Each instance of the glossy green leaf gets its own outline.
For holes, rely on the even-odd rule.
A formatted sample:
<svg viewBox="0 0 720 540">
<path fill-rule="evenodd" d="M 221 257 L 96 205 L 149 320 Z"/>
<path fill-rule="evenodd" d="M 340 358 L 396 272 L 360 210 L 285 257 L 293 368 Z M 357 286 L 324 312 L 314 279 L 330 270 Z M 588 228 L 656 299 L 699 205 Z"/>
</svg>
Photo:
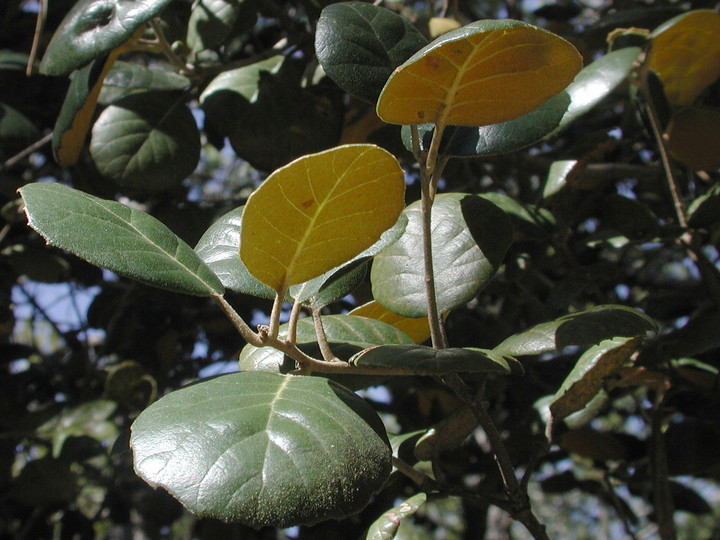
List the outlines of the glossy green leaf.
<svg viewBox="0 0 720 540">
<path fill-rule="evenodd" d="M 395 537 L 402 520 L 412 515 L 424 504 L 428 496 L 424 493 L 418 493 L 389 510 L 383 513 L 370 527 L 364 540 L 391 540 Z"/>
<path fill-rule="evenodd" d="M 432 221 L 433 262 L 435 274 L 438 308 L 441 312 L 448 311 L 469 301 L 487 284 L 499 267 L 512 238 L 512 229 L 509 219 L 505 213 L 492 203 L 477 196 L 458 193 L 437 195 L 433 206 Z M 391 311 L 406 317 L 426 317 L 427 309 L 425 294 L 420 202 L 408 206 L 404 212 L 408 218 L 408 225 L 402 237 L 375 257 L 371 273 L 373 297 Z"/>
<path fill-rule="evenodd" d="M 155 67 L 151 68 L 141 65 L 128 62 L 116 61 L 105 77 L 98 101 L 103 104 L 110 104 L 131 93 L 146 91 L 178 91 L 188 89 L 191 84 L 189 79 L 181 74 Z"/>
<path fill-rule="evenodd" d="M 568 42 L 556 35 L 528 24 L 511 20 L 481 20 L 445 34 L 416 53 L 392 74 L 381 94 L 377 106 L 378 116 L 387 122 L 406 125 L 430 123 L 440 126 L 454 125 L 480 126 L 509 121 L 528 113 L 564 89 L 582 67 L 582 60 L 577 50 Z"/>
<path fill-rule="evenodd" d="M 425 37 L 404 17 L 386 8 L 364 2 L 341 2 L 325 7 L 317 24 L 315 46 L 316 54 L 325 73 L 347 92 L 366 101 L 374 104 L 394 69 L 427 44 Z"/>
<path fill-rule="evenodd" d="M 409 344 L 413 343 L 412 339 L 400 330 L 386 323 L 377 320 L 347 315 L 329 315 L 322 317 L 326 338 L 331 344 L 334 354 L 342 359 L 349 359 L 351 355 L 362 349 L 377 345 L 390 344 Z M 246 345 L 241 352 L 239 359 L 239 366 L 241 370 L 258 370 L 276 372 L 287 371 L 288 366 L 282 353 L 271 347 L 258 348 L 251 345 Z M 298 320 L 297 329 L 297 344 L 303 344 L 317 342 L 314 325 L 310 318 Z M 280 325 L 280 337 L 287 337 L 287 325 Z M 348 347 L 337 348 L 338 345 Z M 345 352 L 351 352 L 346 357 Z"/>
<path fill-rule="evenodd" d="M 515 235 L 519 235 L 525 238 L 547 240 L 548 236 L 548 230 L 552 230 L 556 222 L 555 218 L 551 212 L 545 208 L 541 208 L 532 204 L 522 203 L 511 197 L 502 193 L 496 192 L 480 193 L 481 197 L 488 200 L 499 207 L 510 217 L 513 227 Z"/>
<path fill-rule="evenodd" d="M 152 485 L 163 487 L 196 515 L 243 523 L 256 528 L 267 526 L 285 527 L 347 517 L 361 510 L 384 484 L 391 470 L 391 452 L 382 422 L 366 402 L 347 389 L 323 378 L 286 376 L 257 372 L 231 374 L 191 385 L 167 395 L 141 413 L 132 426 L 131 444 L 136 472 Z"/>
<path fill-rule="evenodd" d="M 250 274 L 240 258 L 240 235 L 243 211 L 245 207 L 241 206 L 227 213 L 214 222 L 202 236 L 195 248 L 196 253 L 218 277 L 225 288 L 239 292 L 263 298 L 273 299 L 276 294 L 274 290 L 260 282 Z"/>
<path fill-rule="evenodd" d="M 494 155 L 516 151 L 540 141 L 555 129 L 565 114 L 570 103 L 570 96 L 563 91 L 528 113 L 510 121 L 478 127 L 458 126 L 448 126 L 444 131 L 439 153 L 445 156 L 465 158 Z M 424 124 L 419 131 L 422 139 L 421 149 L 429 148 L 434 130 L 432 124 Z M 410 126 L 403 126 L 402 131 L 403 140 L 406 148 L 412 149 Z"/>
<path fill-rule="evenodd" d="M 565 90 L 570 97 L 570 104 L 555 133 L 567 127 L 578 118 L 593 108 L 617 88 L 628 76 L 642 51 L 640 47 L 628 47 L 609 53 L 594 61 L 579 72 L 573 81 Z"/>
<path fill-rule="evenodd" d="M 200 156 L 200 135 L 191 112 L 185 104 L 185 94 L 172 92 L 145 92 L 129 95 L 104 109 L 93 126 L 90 147 L 90 153 L 100 174 L 133 193 L 156 193 L 171 190 L 194 171 Z"/>
<path fill-rule="evenodd" d="M 206 116 L 206 129 L 221 137 L 227 137 L 237 154 L 259 170 L 272 171 L 303 155 L 318 152 L 335 146 L 339 141 L 343 120 L 343 108 L 339 95 L 314 87 L 301 87 L 304 65 L 281 56 L 271 58 L 245 67 L 223 72 L 214 79 L 201 94 L 200 101 Z"/>
<path fill-rule="evenodd" d="M 612 375 L 627 363 L 630 358 L 638 349 L 643 339 L 635 336 L 604 340 L 588 349 L 578 360 L 575 366 L 563 382 L 549 406 L 552 415 L 553 423 L 563 419 L 573 413 L 581 410 L 602 390 L 606 378 Z"/>
<path fill-rule="evenodd" d="M 196 0 L 193 4 L 188 24 L 186 42 L 191 49 L 196 52 L 217 47 L 223 43 L 232 33 L 240 28 L 251 28 L 256 19 L 254 2 L 250 0 Z"/>
<path fill-rule="evenodd" d="M 568 180 L 573 172 L 578 162 L 577 160 L 559 160 L 552 163 L 548 172 L 548 175 L 543 192 L 543 197 L 547 198 L 559 192 L 568 185 Z"/>
<path fill-rule="evenodd" d="M 350 361 L 353 365 L 406 369 L 428 375 L 440 375 L 456 372 L 479 373 L 497 373 L 506 374 L 510 373 L 510 367 L 504 357 L 493 352 L 474 348 L 452 348 L 440 349 L 414 344 L 405 345 L 380 345 L 365 350 L 352 357 Z"/>
<path fill-rule="evenodd" d="M 617 305 L 600 305 L 587 310 L 563 316 L 553 321 L 539 324 L 523 332 L 513 335 L 493 349 L 498 353 L 513 356 L 535 355 L 558 350 L 571 346 L 588 347 L 598 344 L 602 341 L 619 337 L 645 336 L 646 332 L 657 332 L 658 326 L 652 319 L 643 313 L 629 307 Z"/>
<path fill-rule="evenodd" d="M 20 190 L 30 225 L 51 244 L 69 251 L 91 263 L 117 273 L 161 288 L 193 295 L 206 296 L 224 293 L 222 284 L 211 270 L 200 260 L 192 249 L 152 216 L 114 201 L 107 201 L 59 184 L 49 183 L 28 184 Z"/>
<path fill-rule="evenodd" d="M 40 72 L 47 75 L 66 75 L 126 42 L 148 21 L 159 14 L 171 0 L 79 0 L 71 9 L 60 24 L 47 48 L 40 64 Z"/>
<path fill-rule="evenodd" d="M 350 260 L 377 242 L 383 233 L 396 223 L 403 207 L 405 187 L 403 172 L 395 156 L 375 145 L 355 144 L 341 146 L 315 154 L 303 156 L 271 174 L 249 198 L 244 212 L 241 233 L 240 255 L 252 275 L 281 294 L 289 287 L 317 277 Z"/>
</svg>

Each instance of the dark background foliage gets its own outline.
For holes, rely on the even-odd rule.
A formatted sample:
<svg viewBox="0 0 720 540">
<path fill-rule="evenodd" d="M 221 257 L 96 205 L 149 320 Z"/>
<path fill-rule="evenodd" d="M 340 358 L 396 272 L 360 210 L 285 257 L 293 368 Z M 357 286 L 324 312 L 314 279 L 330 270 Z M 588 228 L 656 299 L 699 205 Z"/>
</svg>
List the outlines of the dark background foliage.
<svg viewBox="0 0 720 540">
<path fill-rule="evenodd" d="M 314 72 L 313 32 L 323 1 L 243 1 L 246 11 L 227 38 L 198 55 L 187 98 L 202 129 L 202 153 L 197 169 L 177 186 L 159 193 L 126 190 L 103 180 L 86 155 L 70 170 L 57 166 L 47 143 L 19 156 L 15 155 L 52 131 L 68 85 L 67 78 L 24 74 L 37 20 L 34 3 L 9 0 L 0 5 L 0 102 L 20 112 L 32 126 L 23 130 L 0 120 L 0 297 L 0 538 L 358 538 L 380 513 L 414 491 L 408 479 L 393 476 L 390 485 L 357 517 L 287 531 L 255 530 L 192 517 L 166 493 L 153 490 L 134 474 L 127 443 L 131 421 L 151 400 L 190 381 L 234 368 L 242 340 L 211 301 L 153 289 L 98 269 L 48 246 L 25 224 L 16 190 L 29 182 L 56 180 L 107 198 L 118 197 L 144 208 L 193 246 L 216 217 L 241 204 L 269 171 L 294 157 L 345 142 L 373 141 L 406 158 L 397 129 L 372 122 L 366 105 L 349 98 L 328 79 L 300 88 Z M 689 203 L 707 195 L 714 205 L 696 219 L 699 242 L 693 255 L 678 244 L 680 232 L 652 137 L 624 85 L 562 134 L 520 152 L 479 160 L 452 160 L 445 171 L 442 190 L 475 193 L 497 192 L 550 211 L 554 220 L 532 226 L 518 221 L 513 245 L 499 274 L 480 296 L 446 320 L 451 345 L 491 348 L 514 333 L 578 309 L 611 303 L 639 308 L 661 324 L 662 330 L 641 353 L 634 382 L 621 378 L 610 392 L 611 400 L 594 422 L 566 437 L 537 463 L 535 449 L 544 429 L 535 401 L 555 392 L 579 355 L 572 349 L 525 361 L 525 375 L 487 381 L 487 399 L 518 469 L 537 467 L 530 490 L 540 517 L 554 537 L 650 538 L 656 531 L 649 466 L 652 422 L 663 422 L 677 526 L 685 538 L 720 538 L 717 480 L 720 469 L 720 403 L 718 399 L 720 278 L 717 269 L 716 173 L 694 173 L 678 165 L 683 200 Z M 606 34 L 618 27 L 652 28 L 687 9 L 713 7 L 712 2 L 588 2 L 450 1 L 447 14 L 464 23 L 483 18 L 518 18 L 549 29 L 573 41 L 588 62 L 606 50 Z M 196 102 L 215 69 L 264 55 L 284 38 L 285 51 L 298 62 L 266 82 L 272 99 L 261 105 L 262 113 L 250 111 L 238 134 L 205 122 Z M 403 538 L 504 538 L 522 533 L 484 499 L 456 497 L 431 501 L 405 530 Z M 458 405 L 455 397 L 424 378 L 400 378 L 368 396 L 389 423 L 407 432 L 437 423 Z M 477 432 L 461 447 L 441 455 L 433 472 L 442 479 L 497 494 L 503 487 L 486 440 Z M 583 160 L 587 165 L 580 183 L 548 200 L 541 195 L 550 164 L 559 159 Z M 176 0 L 162 13 L 167 35 L 182 38 L 192 3 Z M 262 322 L 270 307 L 266 300 L 230 293 L 230 301 L 248 321 Z M 412 2 L 387 2 L 426 32 L 429 17 L 443 8 Z M 51 0 L 40 49 L 74 2 Z M 301 113 L 293 120 L 322 134 L 284 140 L 289 110 Z M 370 299 L 366 282 L 350 297 L 328 309 L 338 313 Z M 162 67 L 161 56 L 136 54 L 128 60 Z M 660 388 L 667 392 L 662 409 L 651 407 Z M 718 106 L 718 83 L 708 93 L 707 102 Z M 419 198 L 417 184 L 408 185 L 408 203 Z"/>
</svg>

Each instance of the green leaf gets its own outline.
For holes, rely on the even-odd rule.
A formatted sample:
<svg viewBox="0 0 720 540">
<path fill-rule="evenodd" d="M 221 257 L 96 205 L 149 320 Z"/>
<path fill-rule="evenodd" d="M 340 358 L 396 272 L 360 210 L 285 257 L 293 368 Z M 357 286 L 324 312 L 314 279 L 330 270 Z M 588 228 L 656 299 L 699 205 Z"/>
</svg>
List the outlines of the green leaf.
<svg viewBox="0 0 720 540">
<path fill-rule="evenodd" d="M 448 311 L 469 301 L 488 283 L 499 267 L 512 238 L 511 224 L 506 214 L 491 202 L 474 195 L 451 193 L 437 195 L 432 212 L 432 244 L 438 307 L 441 312 Z M 408 218 L 408 225 L 402 237 L 375 257 L 371 273 L 372 288 L 375 299 L 391 311 L 406 317 L 419 317 L 427 315 L 422 254 L 422 221 L 420 201 L 407 206 L 404 212 Z"/>
<path fill-rule="evenodd" d="M 325 333 L 333 351 L 340 359 L 347 359 L 360 350 L 377 345 L 392 344 L 409 344 L 413 343 L 412 339 L 402 331 L 386 323 L 373 319 L 348 315 L 328 315 L 322 317 Z M 271 347 L 258 348 L 248 344 L 242 350 L 239 359 L 239 366 L 241 370 L 259 370 L 275 372 L 288 372 L 288 366 L 282 353 Z M 317 339 L 313 322 L 309 317 L 298 321 L 297 328 L 297 344 L 315 343 Z M 288 328 L 286 323 L 280 326 L 280 338 L 286 337 Z M 295 369 L 291 362 L 290 369 Z"/>
<path fill-rule="evenodd" d="M 419 374 L 440 375 L 456 372 L 477 373 L 497 373 L 506 374 L 510 373 L 510 368 L 507 362 L 502 356 L 489 351 L 473 348 L 455 348 L 437 349 L 415 344 L 404 345 L 380 345 L 362 351 L 351 358 L 350 363 L 354 365 L 406 369 L 415 371 Z"/>
<path fill-rule="evenodd" d="M 516 151 L 531 145 L 543 139 L 556 128 L 568 109 L 570 98 L 567 92 L 561 92 L 527 114 L 510 121 L 478 127 L 448 126 L 444 132 L 439 152 L 444 156 L 466 158 L 501 154 Z M 429 148 L 434 130 L 431 124 L 424 124 L 420 131 L 423 149 Z M 403 126 L 402 131 L 404 143 L 407 149 L 412 149 L 412 145 L 409 126 Z"/>
<path fill-rule="evenodd" d="M 251 275 L 240 258 L 240 235 L 243 211 L 245 207 L 241 206 L 225 214 L 212 224 L 203 235 L 196 245 L 195 250 L 197 254 L 219 278 L 225 288 L 239 292 L 263 298 L 273 299 L 276 294 L 274 290 L 263 284 Z"/>
<path fill-rule="evenodd" d="M 555 133 L 564 129 L 581 116 L 593 108 L 618 87 L 622 82 L 626 80 L 643 49 L 637 47 L 629 47 L 611 52 L 594 61 L 579 72 L 573 81 L 565 90 L 570 97 L 570 104 Z"/>
<path fill-rule="evenodd" d="M 185 94 L 173 92 L 145 92 L 129 95 L 104 109 L 93 126 L 90 147 L 90 153 L 100 174 L 133 193 L 156 193 L 171 190 L 194 171 L 200 156 L 200 137 L 193 115 L 185 105 Z"/>
<path fill-rule="evenodd" d="M 660 221 L 651 209 L 644 203 L 616 193 L 603 197 L 603 217 L 607 226 L 621 232 L 627 238 L 635 240 L 653 240 L 660 231 Z"/>
<path fill-rule="evenodd" d="M 48 46 L 40 64 L 40 73 L 48 75 L 66 75 L 126 42 L 148 21 L 159 14 L 171 0 L 79 0 L 64 18 Z"/>
<path fill-rule="evenodd" d="M 109 419 L 117 409 L 117 403 L 109 400 L 100 399 L 83 403 L 76 407 L 68 408 L 48 422 L 38 428 L 38 434 L 52 438 L 52 455 L 55 459 L 60 456 L 64 444 L 71 437 L 79 437 L 86 436 L 105 443 L 109 447 L 117 436 L 118 430 L 116 424 Z"/>
<path fill-rule="evenodd" d="M 111 104 L 131 93 L 147 91 L 177 91 L 184 90 L 190 87 L 191 83 L 188 78 L 180 74 L 155 67 L 151 68 L 141 65 L 127 62 L 117 61 L 113 65 L 104 80 L 98 101 L 103 104 Z"/>
<path fill-rule="evenodd" d="M 131 444 L 136 472 L 151 485 L 163 487 L 195 514 L 243 523 L 256 528 L 268 526 L 285 527 L 347 517 L 361 510 L 384 484 L 391 470 L 391 452 L 382 422 L 368 404 L 349 390 L 324 378 L 286 376 L 257 372 L 233 374 L 194 384 L 169 394 L 141 413 L 132 426 Z"/>
<path fill-rule="evenodd" d="M 620 337 L 644 336 L 648 332 L 657 332 L 658 325 L 648 316 L 634 309 L 618 305 L 600 305 L 581 312 L 565 315 L 553 321 L 539 324 L 525 331 L 508 338 L 493 349 L 496 353 L 513 356 L 535 355 L 558 350 L 571 346 L 588 347 L 609 339 Z"/>
<path fill-rule="evenodd" d="M 418 493 L 389 510 L 384 513 L 371 525 L 364 540 L 392 540 L 395 536 L 402 520 L 412 515 L 424 504 L 428 496 L 424 493 Z"/>
<path fill-rule="evenodd" d="M 635 336 L 604 340 L 588 349 L 578 360 L 571 372 L 565 379 L 549 405 L 553 424 L 575 412 L 581 410 L 602 390 L 606 378 L 618 371 L 638 349 L 643 339 Z"/>
<path fill-rule="evenodd" d="M 405 182 L 402 169 L 393 155 L 379 147 L 367 144 L 352 144 L 301 157 L 271 174 L 249 198 L 244 212 L 241 233 L 240 255 L 252 275 L 281 294 L 289 287 L 317 277 L 350 260 L 377 242 L 383 233 L 396 223 L 404 205 Z"/>
<path fill-rule="evenodd" d="M 338 95 L 325 91 L 318 87 L 301 87 L 304 66 L 283 57 L 274 57 L 251 65 L 224 72 L 214 79 L 202 93 L 200 99 L 201 105 L 206 114 L 206 129 L 221 137 L 227 137 L 237 154 L 259 170 L 272 171 L 303 155 L 318 152 L 334 146 L 338 143 L 343 121 L 343 107 Z"/>
<path fill-rule="evenodd" d="M 428 43 L 425 37 L 404 17 L 388 9 L 376 5 L 359 2 L 342 2 L 325 7 L 318 21 L 315 42 L 316 53 L 324 72 L 345 91 L 370 103 L 375 103 L 392 71 Z"/>
<path fill-rule="evenodd" d="M 188 24 L 186 41 L 191 50 L 197 52 L 207 49 L 211 49 L 220 45 L 230 36 L 233 31 L 238 31 L 237 27 L 246 28 L 252 27 L 256 19 L 254 2 L 250 0 L 196 0 L 193 5 Z"/>
<path fill-rule="evenodd" d="M 222 294 L 224 290 L 222 284 L 211 270 L 200 260 L 192 249 L 152 216 L 114 201 L 106 201 L 63 185 L 51 183 L 36 183 L 27 185 L 20 189 L 30 226 L 43 236 L 49 243 L 64 249 L 98 266 L 157 287 L 188 294 L 203 296 Z"/>
</svg>

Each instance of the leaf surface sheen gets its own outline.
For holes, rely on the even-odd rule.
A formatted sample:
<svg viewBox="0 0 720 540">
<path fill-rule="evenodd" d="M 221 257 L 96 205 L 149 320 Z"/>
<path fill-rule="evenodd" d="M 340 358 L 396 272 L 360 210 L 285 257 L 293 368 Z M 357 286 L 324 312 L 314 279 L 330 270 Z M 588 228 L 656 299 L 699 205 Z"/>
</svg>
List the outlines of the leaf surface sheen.
<svg viewBox="0 0 720 540">
<path fill-rule="evenodd" d="M 285 376 L 266 373 L 235 373 L 194 384 L 169 394 L 142 412 L 132 426 L 131 444 L 136 472 L 153 486 L 162 486 L 197 515 L 244 523 L 253 527 L 311 524 L 331 518 L 341 519 L 362 509 L 373 494 L 382 487 L 391 469 L 391 452 L 382 422 L 366 402 L 344 387 L 323 378 Z"/>
<path fill-rule="evenodd" d="M 252 275 L 278 292 L 286 290 L 289 286 L 305 282 L 349 260 L 376 242 L 383 232 L 396 223 L 404 205 L 404 175 L 397 160 L 388 152 L 373 145 L 343 145 L 330 150 L 302 157 L 271 174 L 248 200 L 243 217 L 240 252 L 241 258 Z"/>
<path fill-rule="evenodd" d="M 103 200 L 75 189 L 52 183 L 35 183 L 23 187 L 20 191 L 23 198 L 30 226 L 40 233 L 50 244 L 65 249 L 95 265 L 154 286 L 182 293 L 203 296 L 222 294 L 224 290 L 222 284 L 211 270 L 200 260 L 192 249 L 163 224 L 150 215 L 117 202 Z"/>
<path fill-rule="evenodd" d="M 529 112 L 566 87 L 582 66 L 581 56 L 573 46 L 558 36 L 535 27 L 516 21 L 479 21 L 445 34 L 417 53 L 395 71 L 388 81 L 378 101 L 377 114 L 386 122 L 400 124 L 432 123 L 438 125 L 482 126 L 511 120 Z"/>
</svg>

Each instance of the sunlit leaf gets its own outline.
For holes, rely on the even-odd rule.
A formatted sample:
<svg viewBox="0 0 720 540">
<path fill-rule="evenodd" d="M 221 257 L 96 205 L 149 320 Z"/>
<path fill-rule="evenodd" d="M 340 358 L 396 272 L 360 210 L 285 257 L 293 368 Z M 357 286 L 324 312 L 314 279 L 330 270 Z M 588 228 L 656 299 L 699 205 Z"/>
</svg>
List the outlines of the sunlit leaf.
<svg viewBox="0 0 720 540">
<path fill-rule="evenodd" d="M 443 35 L 418 52 L 395 71 L 388 81 L 379 99 L 377 108 L 378 114 L 386 122 L 400 124 L 421 124 L 479 126 L 504 122 L 518 117 L 531 111 L 565 88 L 582 67 L 581 57 L 572 45 L 556 35 L 527 24 L 511 20 L 482 20 Z"/>
<path fill-rule="evenodd" d="M 615 305 L 600 305 L 587 310 L 562 316 L 554 321 L 538 324 L 523 332 L 513 335 L 494 348 L 497 353 L 513 356 L 535 355 L 558 350 L 571 346 L 588 347 L 613 338 L 643 336 L 648 332 L 655 332 L 658 328 L 656 323 L 644 313 L 625 306 Z"/>
<path fill-rule="evenodd" d="M 570 104 L 559 125 L 556 132 L 564 129 L 581 116 L 589 111 L 619 86 L 622 82 L 626 80 L 642 50 L 638 47 L 627 47 L 607 54 L 594 61 L 579 72 L 573 81 L 565 90 L 570 98 Z"/>
<path fill-rule="evenodd" d="M 289 286 L 309 280 L 349 260 L 376 242 L 384 231 L 396 223 L 404 204 L 404 176 L 397 160 L 385 150 L 372 145 L 347 145 L 300 158 L 270 175 L 248 200 L 243 217 L 240 253 L 243 261 L 252 275 L 278 292 L 283 291 Z"/>
<path fill-rule="evenodd" d="M 245 207 L 241 206 L 227 213 L 214 222 L 201 238 L 195 248 L 196 253 L 213 271 L 227 289 L 263 298 L 275 298 L 275 291 L 260 282 L 250 274 L 240 258 L 240 235 L 242 220 L 242 215 Z"/>
<path fill-rule="evenodd" d="M 418 493 L 389 510 L 383 513 L 370 527 L 364 540 L 392 540 L 395 536 L 402 520 L 412 515 L 424 504 L 428 496 L 424 493 Z"/>
<path fill-rule="evenodd" d="M 713 10 L 706 9 L 692 11 L 677 17 L 662 25 L 651 34 L 651 44 L 646 63 L 647 67 L 658 74 L 663 84 L 668 101 L 674 106 L 686 106 L 692 104 L 702 92 L 720 76 L 720 41 L 717 37 L 720 33 L 720 14 Z"/>
<path fill-rule="evenodd" d="M 171 0 L 79 0 L 71 9 L 60 24 L 45 52 L 40 65 L 40 72 L 47 75 L 66 75 L 126 42 L 148 21 L 159 14 Z"/>
<path fill-rule="evenodd" d="M 391 452 L 382 422 L 366 402 L 347 389 L 323 378 L 286 376 L 256 372 L 231 374 L 191 385 L 167 395 L 141 413 L 132 426 L 131 444 L 136 472 L 152 485 L 163 487 L 195 514 L 243 523 L 256 528 L 267 526 L 287 527 L 346 517 L 361 510 L 384 484 L 391 470 Z"/>
<path fill-rule="evenodd" d="M 630 358 L 638 350 L 643 338 L 633 337 L 631 338 L 616 338 L 603 341 L 587 350 L 578 360 L 573 369 L 563 382 L 549 406 L 554 422 L 561 420 L 571 414 L 584 408 L 597 393 L 602 390 L 606 378 L 618 371 Z"/>
<path fill-rule="evenodd" d="M 51 244 L 69 251 L 93 264 L 157 287 L 193 295 L 206 296 L 224 293 L 224 288 L 213 272 L 200 260 L 192 249 L 160 222 L 151 216 L 117 202 L 103 200 L 80 191 L 56 183 L 36 183 L 27 185 L 19 190 L 22 195 L 29 224 Z"/>
<path fill-rule="evenodd" d="M 512 228 L 507 215 L 492 203 L 477 196 L 459 193 L 438 194 L 433 205 L 432 223 L 433 262 L 435 277 L 438 308 L 441 312 L 449 311 L 471 300 L 490 280 L 498 269 L 512 238 Z M 392 312 L 411 318 L 427 316 L 427 309 L 422 252 L 422 215 L 420 201 L 408 206 L 404 212 L 408 218 L 408 225 L 402 237 L 375 257 L 371 272 L 372 289 L 374 298 Z"/>
<path fill-rule="evenodd" d="M 93 125 L 90 146 L 90 153 L 98 170 L 104 177 L 133 192 L 146 193 L 155 193 L 172 189 L 193 172 L 200 158 L 200 135 L 192 114 L 185 104 L 186 97 L 183 93 L 171 92 L 144 92 L 129 95 L 105 108 Z"/>
<path fill-rule="evenodd" d="M 406 369 L 422 374 L 440 375 L 455 372 L 482 373 L 496 373 L 507 374 L 511 372 L 507 361 L 502 356 L 492 352 L 474 348 L 452 348 L 440 349 L 414 344 L 408 345 L 380 345 L 365 350 L 353 356 L 350 360 L 353 365 Z"/>
<path fill-rule="evenodd" d="M 415 343 L 421 343 L 430 338 L 430 329 L 427 317 L 413 318 L 404 317 L 390 311 L 379 303 L 373 300 L 352 310 L 349 314 L 352 315 L 374 319 L 387 323 L 401 330 L 412 338 Z"/>
<path fill-rule="evenodd" d="M 315 42 L 316 53 L 321 65 L 328 76 L 347 92 L 368 102 L 375 103 L 392 71 L 427 44 L 427 40 L 406 18 L 386 8 L 364 2 L 343 2 L 326 6 L 318 20 Z"/>
</svg>

